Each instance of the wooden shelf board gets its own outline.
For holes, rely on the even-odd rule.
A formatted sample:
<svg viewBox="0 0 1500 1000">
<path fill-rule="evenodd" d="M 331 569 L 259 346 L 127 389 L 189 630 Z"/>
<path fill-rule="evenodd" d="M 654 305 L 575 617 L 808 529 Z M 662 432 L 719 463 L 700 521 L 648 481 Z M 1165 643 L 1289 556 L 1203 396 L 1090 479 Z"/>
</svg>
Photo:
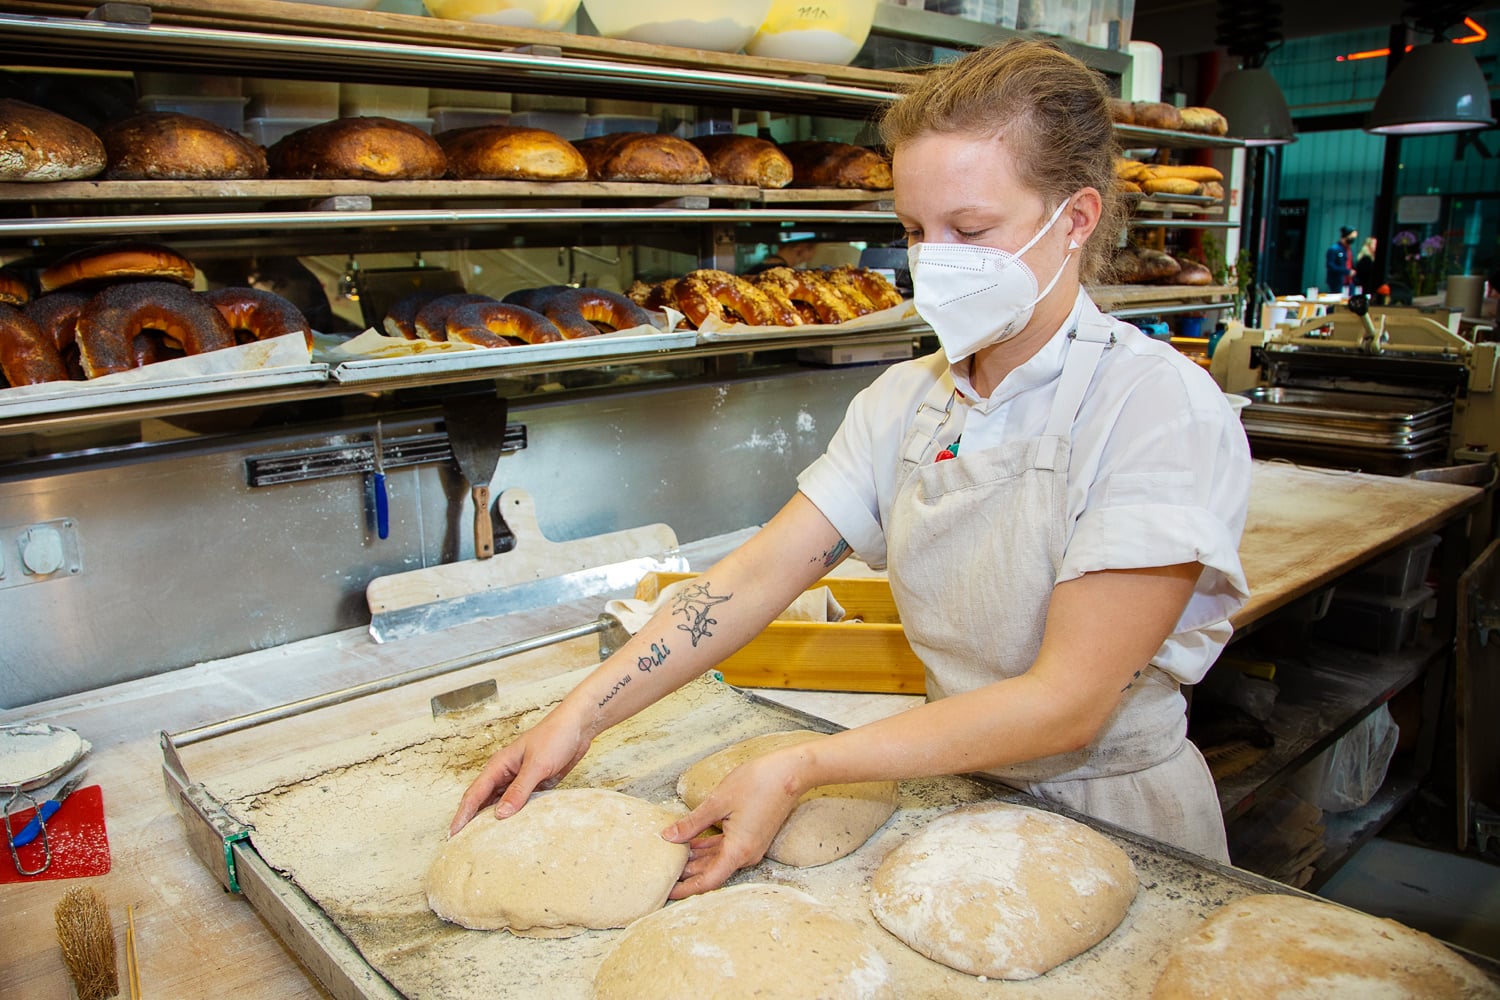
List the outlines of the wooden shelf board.
<svg viewBox="0 0 1500 1000">
<path fill-rule="evenodd" d="M 1101 308 L 1158 303 L 1173 303 L 1188 300 L 1210 300 L 1234 296 L 1238 290 L 1235 286 L 1221 285 L 1196 286 L 1163 284 L 1159 285 L 1131 284 L 1092 286 L 1088 287 L 1089 294 Z"/>
</svg>

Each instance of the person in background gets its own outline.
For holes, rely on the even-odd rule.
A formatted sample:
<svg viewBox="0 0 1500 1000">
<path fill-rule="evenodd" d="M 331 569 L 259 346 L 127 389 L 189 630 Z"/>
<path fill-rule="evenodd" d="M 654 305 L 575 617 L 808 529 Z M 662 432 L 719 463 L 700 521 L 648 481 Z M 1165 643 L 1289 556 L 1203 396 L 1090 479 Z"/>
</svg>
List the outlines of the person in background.
<svg viewBox="0 0 1500 1000">
<path fill-rule="evenodd" d="M 782 244 L 752 267 L 746 270 L 746 274 L 756 274 L 776 267 L 807 268 L 816 254 L 819 246 L 815 240 L 796 240 Z"/>
<path fill-rule="evenodd" d="M 1337 294 L 1346 293 L 1353 276 L 1352 246 L 1358 235 L 1356 230 L 1347 226 L 1340 226 L 1340 237 L 1327 249 L 1325 256 L 1325 287 L 1327 291 Z"/>
<path fill-rule="evenodd" d="M 1368 296 L 1373 296 L 1379 284 L 1377 276 L 1375 255 L 1379 243 L 1375 237 L 1365 238 L 1354 264 L 1354 287 Z"/>
<path fill-rule="evenodd" d="M 1051 802 L 1221 862 L 1229 857 L 1214 778 L 1187 737 L 1183 685 L 1201 680 L 1231 635 L 1230 617 L 1250 596 L 1237 551 L 1247 512 L 1252 463 L 1245 434 L 1216 383 L 1191 359 L 1100 312 L 1083 287 L 1105 271 L 1126 216 L 1112 167 L 1118 151 L 1103 78 L 1049 42 L 1019 40 L 976 52 L 931 71 L 883 116 L 882 134 L 893 155 L 895 213 L 906 231 L 916 309 L 936 333 L 941 351 L 887 368 L 854 399 L 825 453 L 801 474 L 793 498 L 754 536 L 698 577 L 528 731 L 492 755 L 462 797 L 449 829 L 455 833 L 490 804 L 500 821 L 524 808 L 533 790 L 555 786 L 584 756 L 597 735 L 722 662 L 851 552 L 887 574 L 907 638 L 925 666 L 927 703 L 896 715 L 755 759 L 732 771 L 697 809 L 662 832 L 692 850 L 673 897 L 708 891 L 760 859 L 803 792 L 823 785 L 980 772 Z"/>
</svg>

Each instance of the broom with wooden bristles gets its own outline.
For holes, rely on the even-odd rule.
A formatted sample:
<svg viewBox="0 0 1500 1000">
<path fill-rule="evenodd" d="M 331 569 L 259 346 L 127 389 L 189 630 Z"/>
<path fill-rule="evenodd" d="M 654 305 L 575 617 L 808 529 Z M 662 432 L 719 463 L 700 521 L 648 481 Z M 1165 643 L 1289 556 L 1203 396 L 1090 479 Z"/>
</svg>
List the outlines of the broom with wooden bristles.
<svg viewBox="0 0 1500 1000">
<path fill-rule="evenodd" d="M 106 1000 L 119 994 L 114 931 L 106 906 L 98 893 L 87 887 L 74 887 L 65 893 L 55 908 L 57 932 L 64 960 L 75 987 L 78 1000 Z"/>
</svg>

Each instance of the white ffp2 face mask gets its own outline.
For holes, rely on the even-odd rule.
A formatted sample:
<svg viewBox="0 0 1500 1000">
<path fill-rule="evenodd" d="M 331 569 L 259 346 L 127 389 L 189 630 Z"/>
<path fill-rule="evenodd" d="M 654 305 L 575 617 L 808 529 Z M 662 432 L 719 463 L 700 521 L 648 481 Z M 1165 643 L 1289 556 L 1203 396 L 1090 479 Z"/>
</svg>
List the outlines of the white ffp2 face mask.
<svg viewBox="0 0 1500 1000">
<path fill-rule="evenodd" d="M 981 349 L 1013 337 L 1028 324 L 1036 307 L 1058 283 L 1077 244 L 1071 241 L 1069 251 L 1050 282 L 1039 292 L 1036 277 L 1021 258 L 1055 225 L 1069 201 L 1064 201 L 1035 235 L 1014 253 L 985 246 L 948 243 L 920 243 L 907 248 L 916 311 L 934 330 L 949 361 L 954 365 Z"/>
</svg>

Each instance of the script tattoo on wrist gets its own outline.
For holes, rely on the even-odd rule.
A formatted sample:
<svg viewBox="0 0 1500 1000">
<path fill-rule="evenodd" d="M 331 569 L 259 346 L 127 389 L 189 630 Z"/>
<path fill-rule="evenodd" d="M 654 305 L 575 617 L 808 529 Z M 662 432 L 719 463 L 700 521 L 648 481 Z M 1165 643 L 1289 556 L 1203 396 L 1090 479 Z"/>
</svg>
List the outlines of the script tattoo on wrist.
<svg viewBox="0 0 1500 1000">
<path fill-rule="evenodd" d="M 677 625 L 678 629 L 687 632 L 694 647 L 698 645 L 700 639 L 713 636 L 710 626 L 717 625 L 718 621 L 710 615 L 714 607 L 731 599 L 732 594 L 720 596 L 711 595 L 708 583 L 700 583 L 683 589 L 673 600 L 673 615 L 682 615 L 687 623 Z"/>
<path fill-rule="evenodd" d="M 816 557 L 812 561 L 821 562 L 825 568 L 831 568 L 839 562 L 850 550 L 848 543 L 841 537 L 831 548 Z"/>
<path fill-rule="evenodd" d="M 632 681 L 632 675 L 627 673 L 622 676 L 615 683 L 608 693 L 598 702 L 598 707 L 602 708 L 626 687 Z"/>
</svg>

